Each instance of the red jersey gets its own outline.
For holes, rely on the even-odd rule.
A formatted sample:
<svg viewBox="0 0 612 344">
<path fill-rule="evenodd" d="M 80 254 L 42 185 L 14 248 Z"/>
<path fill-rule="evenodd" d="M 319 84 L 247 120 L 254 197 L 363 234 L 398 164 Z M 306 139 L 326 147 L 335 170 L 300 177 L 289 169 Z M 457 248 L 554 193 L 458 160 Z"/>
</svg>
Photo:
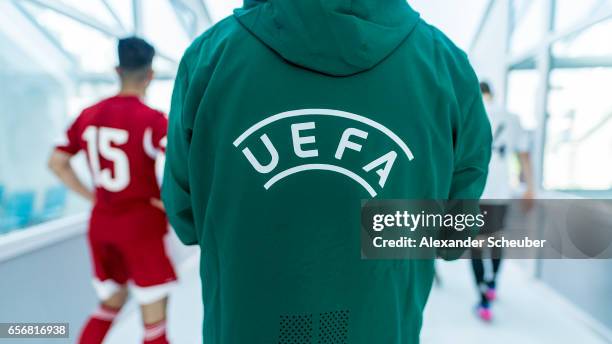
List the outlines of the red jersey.
<svg viewBox="0 0 612 344">
<path fill-rule="evenodd" d="M 94 265 L 97 291 L 101 299 L 106 299 L 115 292 L 118 285 L 124 285 L 129 281 L 142 290 L 135 294 L 143 302 L 149 302 L 143 289 L 152 286 L 162 286 L 176 279 L 172 265 L 165 251 L 163 238 L 168 226 L 165 213 L 150 204 L 151 198 L 160 198 L 160 192 L 155 171 L 155 160 L 158 153 L 164 151 L 167 128 L 167 120 L 163 113 L 150 108 L 134 96 L 114 96 L 84 110 L 67 131 L 65 142 L 56 148 L 73 155 L 82 150 L 86 152 L 96 189 L 96 198 L 89 225 L 89 242 Z"/>
<path fill-rule="evenodd" d="M 167 129 L 167 119 L 164 114 L 147 106 L 136 96 L 115 96 L 100 102 L 89 108 L 85 109 L 66 132 L 66 141 L 56 148 L 70 154 L 75 154 L 81 150 L 86 151 L 96 190 L 96 208 L 119 210 L 137 204 L 149 204 L 151 198 L 160 198 L 160 191 L 155 172 L 155 158 L 160 151 L 164 152 Z"/>
</svg>

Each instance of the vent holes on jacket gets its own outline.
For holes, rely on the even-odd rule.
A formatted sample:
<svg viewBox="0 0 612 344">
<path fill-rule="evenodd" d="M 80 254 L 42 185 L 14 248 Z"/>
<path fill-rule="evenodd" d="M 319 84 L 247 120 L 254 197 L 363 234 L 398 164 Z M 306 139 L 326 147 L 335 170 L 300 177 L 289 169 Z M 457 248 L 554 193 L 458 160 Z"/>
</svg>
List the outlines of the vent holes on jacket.
<svg viewBox="0 0 612 344">
<path fill-rule="evenodd" d="M 347 310 L 340 311 L 321 313 L 319 319 L 319 337 L 318 344 L 348 344 L 349 311 Z"/>
<path fill-rule="evenodd" d="M 312 315 L 285 315 L 280 317 L 280 331 L 279 344 L 312 344 L 312 336 L 313 328 Z"/>
</svg>

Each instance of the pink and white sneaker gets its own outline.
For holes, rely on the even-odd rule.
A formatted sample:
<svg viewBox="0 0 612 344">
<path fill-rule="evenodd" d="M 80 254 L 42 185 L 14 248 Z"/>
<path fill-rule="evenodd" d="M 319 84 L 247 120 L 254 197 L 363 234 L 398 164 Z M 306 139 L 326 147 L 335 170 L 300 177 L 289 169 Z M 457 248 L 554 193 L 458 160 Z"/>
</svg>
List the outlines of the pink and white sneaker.
<svg viewBox="0 0 612 344">
<path fill-rule="evenodd" d="M 496 293 L 496 289 L 494 288 L 490 288 L 486 291 L 485 296 L 487 299 L 487 300 L 491 302 L 496 300 L 497 296 Z"/>
<path fill-rule="evenodd" d="M 477 311 L 478 317 L 482 320 L 486 322 L 491 322 L 493 318 L 493 315 L 491 310 L 490 307 L 481 305 L 479 307 L 478 305 Z"/>
</svg>

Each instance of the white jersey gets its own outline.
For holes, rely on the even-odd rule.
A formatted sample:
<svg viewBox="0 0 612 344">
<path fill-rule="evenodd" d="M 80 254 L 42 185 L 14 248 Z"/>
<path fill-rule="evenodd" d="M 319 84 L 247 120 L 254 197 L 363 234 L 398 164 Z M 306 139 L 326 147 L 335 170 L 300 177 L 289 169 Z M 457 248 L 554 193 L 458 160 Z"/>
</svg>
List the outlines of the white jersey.
<svg viewBox="0 0 612 344">
<path fill-rule="evenodd" d="M 487 104 L 487 111 L 491 124 L 493 137 L 492 146 L 492 154 L 487 182 L 483 194 L 482 199 L 500 200 L 506 200 L 512 198 L 513 194 L 513 188 L 511 184 L 510 173 L 510 159 L 517 153 L 527 152 L 529 148 L 528 136 L 522 127 L 518 116 L 510 113 L 500 108 Z"/>
</svg>

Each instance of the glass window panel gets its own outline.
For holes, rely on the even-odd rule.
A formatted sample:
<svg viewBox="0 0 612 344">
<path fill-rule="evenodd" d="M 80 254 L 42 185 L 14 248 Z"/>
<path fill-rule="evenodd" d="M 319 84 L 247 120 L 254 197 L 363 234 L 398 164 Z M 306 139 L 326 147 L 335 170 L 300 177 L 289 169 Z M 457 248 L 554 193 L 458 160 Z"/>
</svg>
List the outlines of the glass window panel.
<svg viewBox="0 0 612 344">
<path fill-rule="evenodd" d="M 72 8 L 107 25 L 116 27 L 116 22 L 104 4 L 99 0 L 54 0 L 64 5 Z"/>
<path fill-rule="evenodd" d="M 524 129 L 531 134 L 536 127 L 537 122 L 536 113 L 536 105 L 539 83 L 539 73 L 535 70 L 518 70 L 512 71 L 508 74 L 506 100 L 506 107 L 507 111 L 518 116 Z M 522 182 L 519 178 L 521 171 L 520 162 L 514 154 L 509 165 L 512 186 L 518 188 Z"/>
<path fill-rule="evenodd" d="M 174 80 L 155 80 L 151 85 L 147 93 L 146 101 L 148 105 L 158 110 L 162 111 L 166 114 L 168 114 L 170 110 L 171 98 L 174 85 Z"/>
<path fill-rule="evenodd" d="M 544 166 L 544 188 L 556 190 L 607 190 L 612 189 L 612 123 L 612 99 L 609 94 L 612 77 L 612 68 L 594 68 L 590 69 L 568 69 L 554 70 L 551 75 L 551 90 L 549 96 L 549 117 L 547 123 Z"/>
<path fill-rule="evenodd" d="M 19 2 L 32 16 L 57 42 L 62 49 L 75 58 L 76 64 L 73 69 L 66 69 L 63 63 L 57 66 L 39 57 L 52 55 L 45 49 L 55 49 L 53 45 L 38 44 L 32 37 L 22 35 L 16 30 L 4 35 L 0 32 L 0 85 L 10 84 L 11 88 L 0 91 L 0 160 L 0 235 L 21 228 L 60 217 L 85 211 L 89 208 L 89 204 L 65 189 L 46 167 L 49 152 L 66 128 L 83 109 L 106 97 L 116 94 L 118 88 L 113 68 L 117 63 L 115 38 L 34 2 Z M 143 0 L 143 27 L 145 34 L 161 53 L 179 59 L 190 40 L 175 15 L 169 0 Z M 153 63 L 157 73 L 163 80 L 154 80 L 147 98 L 150 105 L 163 111 L 168 112 L 177 63 L 158 57 Z M 114 19 L 99 0 L 58 0 L 106 24 L 107 20 L 115 25 Z M 108 4 L 114 9 L 128 31 L 132 29 L 132 11 L 131 0 L 107 0 Z M 84 154 L 78 154 L 73 164 L 78 174 L 88 184 L 92 183 Z M 80 80 L 79 75 L 88 76 Z M 38 39 L 46 39 L 43 34 Z M 28 45 L 38 45 L 30 49 Z"/>
<path fill-rule="evenodd" d="M 12 85 L 0 91 L 0 162 L 0 187 L 2 195 L 0 199 L 0 236 L 16 229 L 38 223 L 76 211 L 79 206 L 83 209 L 84 202 L 80 202 L 70 194 L 48 170 L 46 164 L 50 150 L 65 128 L 68 110 L 66 104 L 67 92 L 70 87 L 36 66 L 36 60 L 10 42 L 23 37 L 7 37 L 0 35 L 0 60 L 7 63 L 0 68 L 0 85 Z M 27 70 L 9 62 L 19 58 L 21 63 L 27 63 L 31 66 Z"/>
<path fill-rule="evenodd" d="M 116 44 L 116 39 L 108 36 L 94 29 L 51 10 L 24 2 L 25 7 L 44 28 L 50 33 L 55 36 L 57 40 L 61 45 L 63 49 L 75 57 L 82 71 L 95 73 L 107 73 L 111 72 L 117 63 L 115 54 Z"/>
<path fill-rule="evenodd" d="M 190 43 L 190 39 L 180 23 L 169 1 L 165 0 L 148 0 L 142 2 L 142 14 L 144 35 L 159 51 L 176 60 L 180 60 L 184 51 Z"/>
<path fill-rule="evenodd" d="M 536 112 L 536 97 L 538 90 L 540 80 L 538 71 L 534 70 L 519 70 L 510 72 L 508 76 L 507 95 L 507 108 L 509 112 L 515 114 L 519 117 L 524 128 L 528 130 L 534 130 L 537 123 Z"/>
<path fill-rule="evenodd" d="M 216 0 L 204 0 L 207 7 L 213 23 L 217 22 L 233 13 L 233 9 L 237 8 L 242 7 L 243 1 L 241 0 L 226 0 L 222 1 Z"/>
<path fill-rule="evenodd" d="M 28 54 L 20 49 L 20 47 L 7 35 L 0 31 L 0 73 L 8 75 L 13 74 L 28 73 L 32 74 L 37 73 L 44 73 L 45 68 L 35 63 L 30 59 Z"/>
<path fill-rule="evenodd" d="M 471 42 L 475 35 L 487 5 L 488 1 L 484 0 L 444 1 L 418 0 L 411 0 L 410 5 L 428 22 L 438 27 L 446 34 L 461 48 L 467 51 L 470 47 Z M 463 14 L 457 17 L 457 13 Z"/>
<path fill-rule="evenodd" d="M 602 9 L 608 6 L 612 5 L 612 0 L 582 0 L 578 1 L 574 0 L 556 0 L 555 30 L 562 31 L 597 13 Z"/>
<path fill-rule="evenodd" d="M 590 27 L 587 29 L 577 34 L 557 42 L 553 46 L 553 54 L 557 57 L 595 57 L 608 56 L 612 57 L 612 44 L 602 44 L 602 42 L 610 42 L 612 34 L 612 20 L 608 20 Z"/>
<path fill-rule="evenodd" d="M 113 9 L 114 13 L 118 16 L 126 31 L 132 32 L 134 28 L 133 21 L 133 15 L 132 0 L 106 0 L 107 4 Z"/>
<path fill-rule="evenodd" d="M 153 62 L 153 68 L 157 76 L 164 76 L 166 77 L 175 75 L 178 68 L 177 64 L 164 58 L 156 57 Z"/>
<path fill-rule="evenodd" d="M 545 26 L 544 22 L 545 18 L 546 0 L 530 0 L 526 1 L 513 1 L 514 15 L 514 30 L 512 34 L 510 45 L 511 54 L 519 54 L 533 47 L 544 37 L 545 31 Z"/>
</svg>

